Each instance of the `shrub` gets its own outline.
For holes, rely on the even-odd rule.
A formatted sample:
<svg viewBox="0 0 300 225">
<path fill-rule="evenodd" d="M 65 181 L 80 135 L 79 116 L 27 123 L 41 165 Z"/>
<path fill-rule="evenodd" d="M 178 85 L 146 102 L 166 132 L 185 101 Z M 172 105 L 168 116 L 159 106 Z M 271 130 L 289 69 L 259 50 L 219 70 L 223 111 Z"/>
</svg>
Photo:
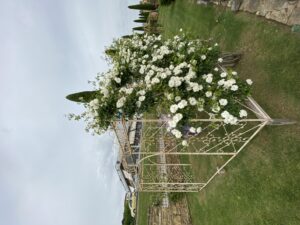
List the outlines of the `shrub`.
<svg viewBox="0 0 300 225">
<path fill-rule="evenodd" d="M 67 96 L 66 97 L 67 99 L 71 101 L 83 103 L 87 103 L 96 98 L 96 91 L 84 91 L 82 92 L 74 93 Z"/>
<path fill-rule="evenodd" d="M 169 193 L 169 196 L 168 194 L 170 201 L 175 203 L 182 199 L 185 195 L 185 193 L 175 192 L 171 192 L 173 193 Z"/>
<path fill-rule="evenodd" d="M 134 20 L 134 22 L 141 23 L 146 23 L 147 21 L 147 19 L 136 19 L 138 20 Z"/>
<path fill-rule="evenodd" d="M 133 30 L 138 31 L 144 31 L 145 28 L 142 26 L 138 27 L 134 27 Z"/>
<path fill-rule="evenodd" d="M 143 4 L 131 5 L 127 7 L 131 9 L 142 10 L 156 10 L 157 8 L 158 7 L 152 4 L 148 4 L 144 3 L 146 4 Z"/>
<path fill-rule="evenodd" d="M 114 41 L 108 49 L 113 49 L 115 54 L 107 55 L 112 67 L 109 71 L 96 77 L 94 88 L 95 92 L 82 92 L 87 94 L 83 95 L 79 93 L 75 99 L 77 102 L 80 96 L 87 111 L 78 116 L 72 114 L 71 118 L 82 119 L 87 122 L 86 130 L 99 134 L 103 133 L 110 127 L 111 123 L 121 116 L 127 119 L 132 119 L 142 114 L 156 109 L 163 114 L 169 114 L 168 131 L 178 139 L 182 141 L 182 145 L 187 145 L 186 140 L 182 140 L 185 125 L 191 123 L 190 119 L 199 114 L 204 118 L 210 117 L 222 120 L 225 124 L 236 125 L 240 119 L 247 117 L 247 113 L 237 102 L 244 102 L 250 93 L 252 81 L 250 79 L 242 80 L 235 71 L 224 72 L 218 66 L 223 60 L 220 56 L 219 46 L 210 42 L 197 39 L 191 39 L 183 33 L 167 40 L 163 40 L 161 36 L 136 34 L 129 38 L 122 38 Z M 202 128 L 190 127 L 190 133 L 200 133 Z M 144 29 L 144 27 L 135 28 L 135 30 Z"/>
<path fill-rule="evenodd" d="M 122 225 L 133 225 L 135 224 L 135 220 L 131 215 L 130 209 L 128 205 L 127 200 L 124 206 L 124 211 L 123 216 Z"/>
<path fill-rule="evenodd" d="M 163 5 L 168 5 L 172 3 L 173 2 L 175 2 L 175 0 L 160 0 L 160 4 Z"/>
</svg>

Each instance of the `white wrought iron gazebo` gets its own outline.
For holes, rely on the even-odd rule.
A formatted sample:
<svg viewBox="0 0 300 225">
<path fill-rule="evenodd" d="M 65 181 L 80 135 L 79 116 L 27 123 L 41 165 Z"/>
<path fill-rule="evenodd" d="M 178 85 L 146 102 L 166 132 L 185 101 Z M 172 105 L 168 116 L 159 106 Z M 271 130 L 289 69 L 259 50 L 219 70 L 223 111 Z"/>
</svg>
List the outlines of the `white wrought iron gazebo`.
<svg viewBox="0 0 300 225">
<path fill-rule="evenodd" d="M 248 144 L 266 125 L 281 125 L 293 123 L 286 120 L 274 120 L 263 110 L 253 98 L 249 97 L 244 103 L 238 102 L 244 109 L 248 111 L 248 118 L 239 120 L 238 125 L 233 125 L 225 124 L 223 119 L 209 118 L 205 119 L 199 118 L 189 119 L 190 126 L 203 128 L 200 133 L 190 133 L 188 127 L 186 132 L 184 132 L 184 138 L 188 141 L 188 146 L 182 146 L 168 130 L 168 121 L 171 119 L 166 115 L 160 115 L 155 118 L 139 118 L 132 120 L 126 120 L 123 118 L 114 122 L 112 126 L 118 141 L 121 161 L 123 168 L 132 175 L 136 191 L 143 192 L 196 192 L 200 191 L 204 188 L 219 174 L 224 173 L 224 167 L 232 161 Z"/>
</svg>

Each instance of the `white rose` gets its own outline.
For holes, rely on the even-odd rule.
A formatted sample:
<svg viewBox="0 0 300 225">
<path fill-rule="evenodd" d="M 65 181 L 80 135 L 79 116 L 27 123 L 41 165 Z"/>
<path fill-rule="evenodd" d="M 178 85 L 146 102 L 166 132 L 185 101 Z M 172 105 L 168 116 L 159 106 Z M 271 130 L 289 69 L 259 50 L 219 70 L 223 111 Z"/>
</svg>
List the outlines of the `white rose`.
<svg viewBox="0 0 300 225">
<path fill-rule="evenodd" d="M 170 109 L 171 113 L 174 113 L 178 110 L 178 106 L 176 104 L 172 104 L 174 105 L 171 105 Z"/>
<path fill-rule="evenodd" d="M 240 110 L 239 115 L 242 119 L 242 117 L 247 117 L 248 113 L 247 115 L 247 111 L 242 109 L 243 110 Z"/>
<path fill-rule="evenodd" d="M 196 129 L 194 127 L 190 127 L 189 131 L 192 133 L 196 133 Z"/>
<path fill-rule="evenodd" d="M 231 88 L 232 91 L 237 91 L 238 90 L 238 86 L 236 85 L 232 85 Z"/>
<path fill-rule="evenodd" d="M 227 99 L 220 99 L 219 101 L 220 105 L 224 106 L 228 104 L 228 103 Z"/>
<path fill-rule="evenodd" d="M 206 97 L 211 97 L 212 96 L 212 92 L 210 91 L 208 91 L 205 93 Z"/>
<path fill-rule="evenodd" d="M 208 76 L 206 79 L 207 84 L 208 83 L 211 83 L 213 79 L 211 76 Z"/>
<path fill-rule="evenodd" d="M 223 72 L 219 75 L 223 78 L 227 76 L 227 73 L 225 72 Z"/>
<path fill-rule="evenodd" d="M 191 105 L 193 106 L 197 104 L 197 100 L 193 97 L 191 97 L 188 99 L 190 104 Z"/>
<path fill-rule="evenodd" d="M 145 96 L 140 96 L 139 99 L 140 102 L 143 102 L 145 100 Z"/>
<path fill-rule="evenodd" d="M 202 130 L 201 126 L 200 128 L 199 126 L 196 130 L 197 133 L 200 133 Z"/>
<path fill-rule="evenodd" d="M 181 100 L 181 97 L 180 96 L 176 96 L 175 99 L 176 103 L 177 102 Z"/>
<path fill-rule="evenodd" d="M 254 82 L 250 79 L 247 79 L 246 81 L 248 85 L 252 85 L 253 83 Z"/>
</svg>

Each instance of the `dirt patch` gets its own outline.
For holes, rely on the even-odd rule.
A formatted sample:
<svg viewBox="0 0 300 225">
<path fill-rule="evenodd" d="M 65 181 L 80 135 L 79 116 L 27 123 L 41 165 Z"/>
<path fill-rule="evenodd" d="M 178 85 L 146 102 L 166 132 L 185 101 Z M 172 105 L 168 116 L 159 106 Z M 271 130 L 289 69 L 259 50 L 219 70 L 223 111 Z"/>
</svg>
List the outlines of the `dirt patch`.
<svg viewBox="0 0 300 225">
<path fill-rule="evenodd" d="M 151 207 L 148 211 L 148 225 L 192 225 L 191 221 L 191 217 L 190 214 L 186 197 L 183 198 L 175 203 L 170 203 L 169 207 L 165 208 L 161 206 L 155 206 Z"/>
</svg>

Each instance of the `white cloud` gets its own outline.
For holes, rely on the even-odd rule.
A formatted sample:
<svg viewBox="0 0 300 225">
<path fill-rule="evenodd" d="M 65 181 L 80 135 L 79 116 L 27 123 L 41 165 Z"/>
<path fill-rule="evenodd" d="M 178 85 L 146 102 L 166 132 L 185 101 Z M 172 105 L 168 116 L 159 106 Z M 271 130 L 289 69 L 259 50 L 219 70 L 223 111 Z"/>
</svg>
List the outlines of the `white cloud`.
<svg viewBox="0 0 300 225">
<path fill-rule="evenodd" d="M 93 78 L 97 72 L 105 70 L 108 65 L 100 58 L 105 46 L 110 43 L 112 39 L 131 32 L 136 13 L 127 9 L 128 2 L 120 0 L 109 1 L 83 0 L 25 1 L 14 0 L 0 3 L 0 29 L 4 35 L 0 35 L 0 94 L 1 98 L 0 125 L 0 224 L 29 225 L 67 225 L 120 224 L 123 204 L 123 189 L 114 170 L 114 156 L 111 139 L 106 135 L 99 137 L 94 137 L 84 133 L 84 124 L 67 121 L 63 114 L 82 110 L 79 106 L 65 100 L 64 96 L 70 92 L 88 89 L 87 81 Z M 138 1 L 130 1 L 131 5 Z"/>
</svg>

